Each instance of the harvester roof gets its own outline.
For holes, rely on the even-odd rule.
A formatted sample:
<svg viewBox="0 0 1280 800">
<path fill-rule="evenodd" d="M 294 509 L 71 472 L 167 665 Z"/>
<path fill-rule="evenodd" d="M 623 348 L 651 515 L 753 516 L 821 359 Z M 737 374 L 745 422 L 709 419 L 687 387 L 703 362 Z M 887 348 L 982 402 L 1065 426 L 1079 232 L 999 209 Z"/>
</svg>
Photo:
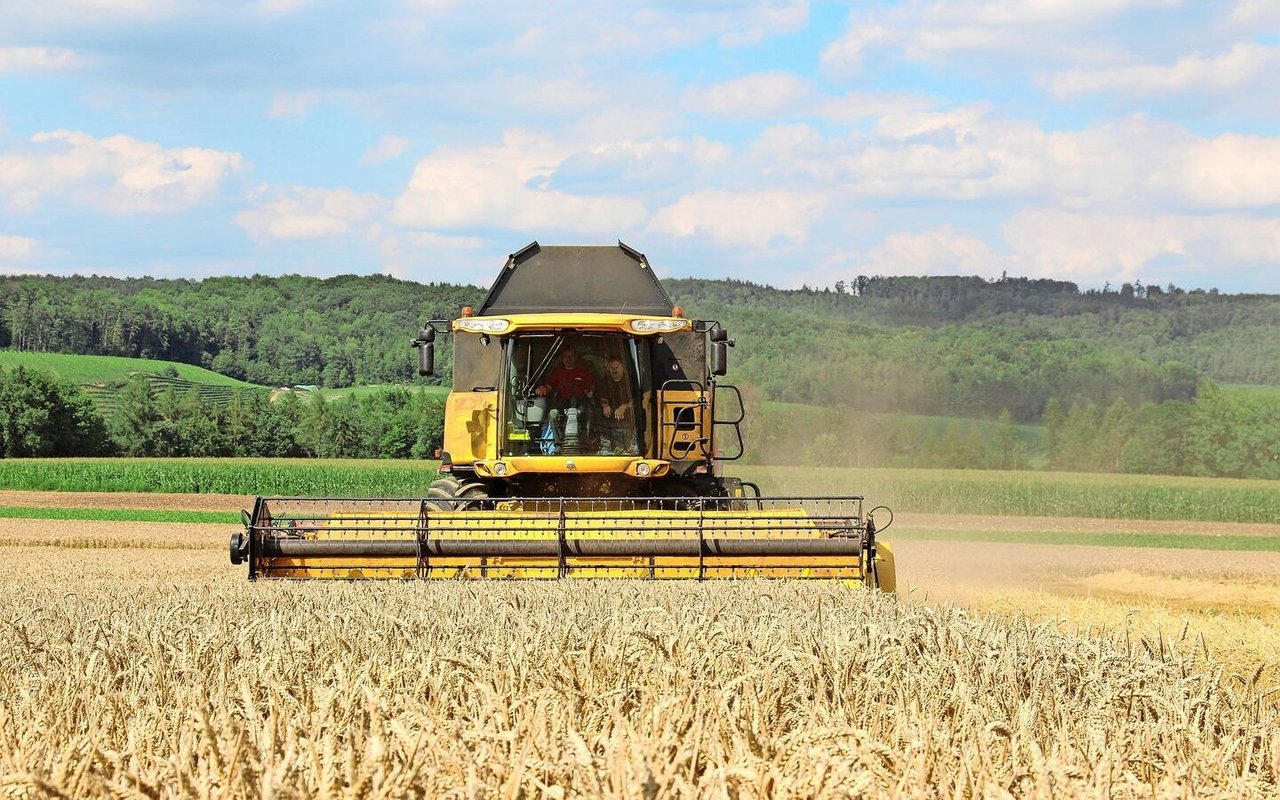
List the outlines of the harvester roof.
<svg viewBox="0 0 1280 800">
<path fill-rule="evenodd" d="M 563 312 L 583 312 L 670 316 L 674 305 L 659 283 L 644 255 L 620 242 L 615 246 L 544 246 L 534 243 L 511 255 L 477 313 L 481 316 Z"/>
</svg>

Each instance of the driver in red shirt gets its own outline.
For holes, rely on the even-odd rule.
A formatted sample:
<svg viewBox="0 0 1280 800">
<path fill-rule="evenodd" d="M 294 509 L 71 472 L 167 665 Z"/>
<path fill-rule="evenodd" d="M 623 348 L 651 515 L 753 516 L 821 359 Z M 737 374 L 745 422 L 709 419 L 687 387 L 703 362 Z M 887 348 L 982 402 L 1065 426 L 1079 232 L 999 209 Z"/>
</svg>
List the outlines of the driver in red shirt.
<svg viewBox="0 0 1280 800">
<path fill-rule="evenodd" d="M 575 349 L 570 345 L 565 347 L 562 353 L 561 362 L 549 375 L 546 383 L 536 389 L 536 395 L 542 397 L 550 395 L 554 404 L 558 406 L 574 405 L 582 400 L 593 396 L 595 385 L 594 377 L 590 369 L 578 361 L 578 355 Z"/>
</svg>

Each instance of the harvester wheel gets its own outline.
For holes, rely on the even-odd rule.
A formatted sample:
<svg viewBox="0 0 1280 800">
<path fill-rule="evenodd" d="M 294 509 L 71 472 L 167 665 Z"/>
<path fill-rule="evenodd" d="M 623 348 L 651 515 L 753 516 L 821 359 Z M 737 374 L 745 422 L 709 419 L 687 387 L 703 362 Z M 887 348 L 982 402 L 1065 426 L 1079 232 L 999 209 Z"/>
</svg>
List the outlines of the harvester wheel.
<svg viewBox="0 0 1280 800">
<path fill-rule="evenodd" d="M 444 477 L 433 482 L 427 491 L 427 505 L 430 510 L 441 511 L 471 510 L 480 506 L 477 501 L 489 497 L 485 484 L 478 482 L 463 483 L 454 477 Z"/>
<path fill-rule="evenodd" d="M 428 497 L 451 498 L 456 496 L 461 484 L 456 478 L 450 477 L 441 477 L 433 482 L 428 489 L 427 494 Z"/>
</svg>

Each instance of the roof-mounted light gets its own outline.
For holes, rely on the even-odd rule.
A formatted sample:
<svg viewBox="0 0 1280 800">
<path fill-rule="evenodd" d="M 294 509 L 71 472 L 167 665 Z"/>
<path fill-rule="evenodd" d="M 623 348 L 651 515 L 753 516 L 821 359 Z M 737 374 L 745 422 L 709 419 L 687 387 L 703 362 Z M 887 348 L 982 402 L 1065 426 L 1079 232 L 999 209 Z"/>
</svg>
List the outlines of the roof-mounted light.
<svg viewBox="0 0 1280 800">
<path fill-rule="evenodd" d="M 492 333 L 499 334 L 508 330 L 511 324 L 509 320 L 493 318 L 481 318 L 471 317 L 456 320 L 454 324 L 456 330 L 480 333 Z"/>
<path fill-rule="evenodd" d="M 677 318 L 642 318 L 629 321 L 629 327 L 635 332 L 644 334 L 655 333 L 665 333 L 688 329 L 690 325 L 690 320 Z"/>
</svg>

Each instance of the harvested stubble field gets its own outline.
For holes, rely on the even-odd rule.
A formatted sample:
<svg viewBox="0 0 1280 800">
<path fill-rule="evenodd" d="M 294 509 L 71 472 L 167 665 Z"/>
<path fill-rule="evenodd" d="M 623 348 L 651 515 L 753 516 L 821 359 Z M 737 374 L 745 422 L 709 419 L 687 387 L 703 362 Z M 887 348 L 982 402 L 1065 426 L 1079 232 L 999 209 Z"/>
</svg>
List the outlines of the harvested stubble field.
<svg viewBox="0 0 1280 800">
<path fill-rule="evenodd" d="M 609 796 L 623 797 L 1072 796 L 1273 796 L 1280 773 L 1280 710 L 1264 660 L 1275 653 L 1280 555 L 903 540 L 898 547 L 904 595 L 888 598 L 838 584 L 806 583 L 251 584 L 225 562 L 226 525 L 0 519 L 0 796 L 424 797 Z M 80 496 L 4 493 L 5 503 L 217 510 L 239 506 L 242 499 Z M 1010 520 L 906 516 L 898 524 L 932 529 L 1015 526 Z M 1058 521 L 1063 528 L 1098 526 L 1097 521 Z M 1253 536 L 1277 533 L 1266 526 L 1243 529 Z"/>
</svg>

